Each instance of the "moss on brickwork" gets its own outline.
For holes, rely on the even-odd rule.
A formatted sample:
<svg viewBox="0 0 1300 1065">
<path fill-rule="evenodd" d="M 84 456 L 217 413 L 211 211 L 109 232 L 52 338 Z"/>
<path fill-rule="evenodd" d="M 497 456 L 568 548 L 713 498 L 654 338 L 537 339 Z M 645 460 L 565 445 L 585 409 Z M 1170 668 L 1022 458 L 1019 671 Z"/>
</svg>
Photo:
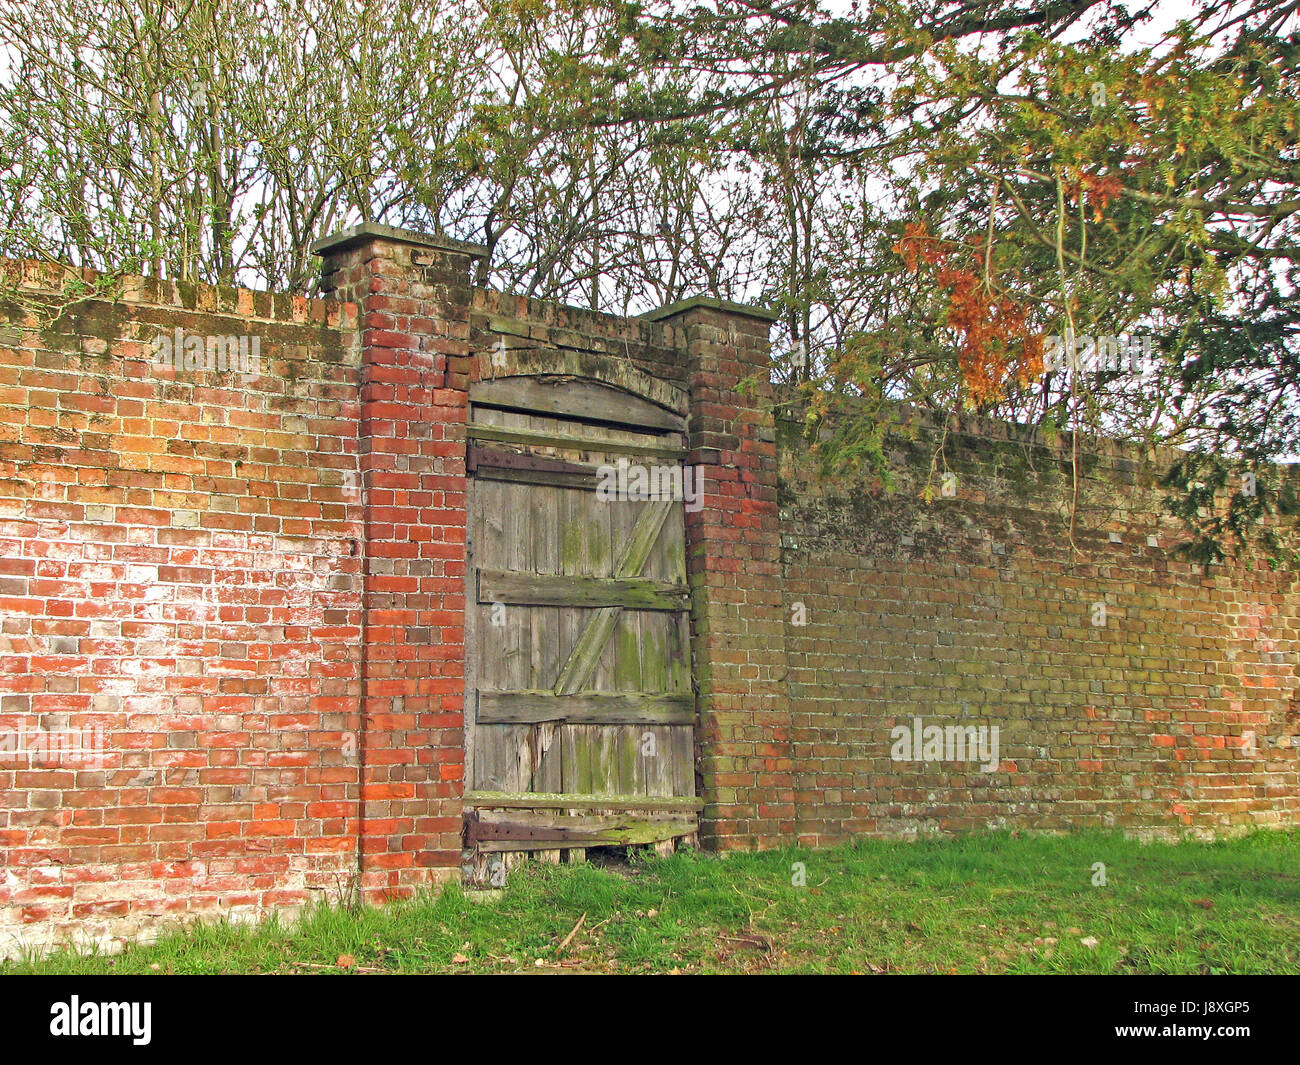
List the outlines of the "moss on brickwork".
<svg viewBox="0 0 1300 1065">
<path fill-rule="evenodd" d="M 836 482 L 823 477 L 789 428 L 781 434 L 782 567 L 787 605 L 785 638 L 798 835 L 805 841 L 1008 827 L 1058 829 L 1091 826 L 1167 835 L 1293 824 L 1300 818 L 1300 719 L 1300 610 L 1293 574 L 1271 572 L 1248 557 L 1207 576 L 1172 553 L 1185 530 L 1167 514 L 1156 480 L 1169 456 L 1128 453 L 1110 443 L 1080 443 L 1077 481 L 1068 441 L 1027 441 L 1019 429 L 965 419 L 938 427 L 902 414 L 903 431 L 887 433 L 888 476 Z M 896 759 L 895 730 L 918 721 L 924 726 L 999 729 L 1000 767 L 991 774 L 960 758 Z"/>
</svg>

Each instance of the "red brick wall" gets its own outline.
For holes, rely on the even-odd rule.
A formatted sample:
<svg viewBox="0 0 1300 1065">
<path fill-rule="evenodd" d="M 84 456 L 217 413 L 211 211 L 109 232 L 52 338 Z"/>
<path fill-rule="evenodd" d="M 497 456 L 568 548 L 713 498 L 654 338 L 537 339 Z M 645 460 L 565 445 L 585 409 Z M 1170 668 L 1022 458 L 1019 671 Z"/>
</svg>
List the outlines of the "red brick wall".
<svg viewBox="0 0 1300 1065">
<path fill-rule="evenodd" d="M 767 380 L 770 316 L 712 300 L 692 300 L 653 314 L 680 331 L 691 401 L 687 462 L 701 469 L 702 508 L 686 515 L 688 577 L 692 590 L 693 671 L 697 695 L 697 761 L 701 794 L 708 800 L 701 819 L 701 840 L 718 850 L 774 846 L 793 838 L 795 816 L 788 705 L 783 683 L 785 668 L 772 387 Z"/>
<path fill-rule="evenodd" d="M 82 304 L 54 325 L 0 337 L 0 739 L 23 733 L 23 751 L 0 751 L 0 952 L 40 946 L 69 931 L 103 943 L 159 919 L 218 911 L 238 916 L 347 889 L 355 868 L 362 518 L 358 474 L 357 351 L 352 307 L 243 291 L 136 281 L 129 282 L 120 302 Z M 180 326 L 187 333 L 260 337 L 260 373 L 247 382 L 231 372 L 155 372 L 151 340 Z M 33 732 L 103 731 L 103 755 L 45 757 Z"/>
<path fill-rule="evenodd" d="M 412 888 L 459 875 L 464 764 L 466 513 L 465 426 L 471 362 L 469 351 L 470 263 L 480 249 L 377 226 L 363 226 L 322 243 L 325 290 L 358 306 L 361 326 L 360 427 L 366 552 L 363 635 L 361 878 L 366 899 L 406 895 Z"/>
</svg>

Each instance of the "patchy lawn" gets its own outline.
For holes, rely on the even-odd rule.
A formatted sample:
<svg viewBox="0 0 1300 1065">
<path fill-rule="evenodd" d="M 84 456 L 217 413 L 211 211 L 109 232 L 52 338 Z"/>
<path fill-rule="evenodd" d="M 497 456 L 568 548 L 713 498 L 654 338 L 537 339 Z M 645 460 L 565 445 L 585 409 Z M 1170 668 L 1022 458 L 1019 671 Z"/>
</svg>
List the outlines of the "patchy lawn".
<svg viewBox="0 0 1300 1065">
<path fill-rule="evenodd" d="M 718 857 L 687 852 L 665 859 L 634 857 L 631 863 L 562 867 L 534 864 L 512 872 L 508 889 L 495 901 L 469 902 L 458 888 L 381 909 L 319 908 L 292 927 L 273 921 L 254 929 L 200 924 L 115 956 L 62 954 L 0 968 L 11 973 L 404 973 L 491 972 L 1186 973 L 1300 973 L 1300 833 L 1263 833 L 1216 843 L 1143 844 L 1114 835 L 1027 836 L 1002 833 L 909 843 L 875 841 L 824 851 L 779 851 Z M 1098 861 L 1105 864 L 1106 886 L 1093 886 Z M 807 884 L 797 887 L 797 863 L 804 863 Z"/>
</svg>

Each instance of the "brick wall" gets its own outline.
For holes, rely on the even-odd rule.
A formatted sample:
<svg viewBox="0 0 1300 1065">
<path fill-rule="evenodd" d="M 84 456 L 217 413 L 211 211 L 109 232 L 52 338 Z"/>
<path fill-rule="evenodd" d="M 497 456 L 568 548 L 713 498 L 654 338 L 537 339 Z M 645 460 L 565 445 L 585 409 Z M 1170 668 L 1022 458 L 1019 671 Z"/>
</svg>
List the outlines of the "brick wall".
<svg viewBox="0 0 1300 1065">
<path fill-rule="evenodd" d="M 785 449 L 782 518 L 789 698 L 800 840 L 821 845 L 861 834 L 890 835 L 1013 827 L 1054 830 L 1090 826 L 1166 835 L 1294 824 L 1300 819 L 1300 718 L 1300 605 L 1294 573 L 1274 572 L 1259 558 L 1205 572 L 1171 555 L 1184 531 L 1161 514 L 1160 495 L 1150 482 L 1169 456 L 1152 465 L 1110 446 L 1084 450 L 1073 552 L 1068 518 L 1074 485 L 1068 446 L 1025 448 L 1004 425 L 953 420 L 932 479 L 933 502 L 920 499 L 940 435 L 932 426 L 895 434 L 888 447 L 895 494 L 834 490 L 816 481 L 797 445 Z M 1000 766 L 990 773 L 969 761 L 906 761 L 894 727 L 925 725 L 999 728 Z"/>
<path fill-rule="evenodd" d="M 237 917 L 347 889 L 354 871 L 362 525 L 358 473 L 357 351 L 352 307 L 237 290 L 135 280 L 113 301 L 85 303 L 52 326 L 13 330 L 38 321 L 11 306 L 0 352 L 0 733 L 13 750 L 0 751 L 0 953 L 43 946 L 66 932 L 104 943 L 158 920 L 217 911 Z M 155 371 L 153 341 L 178 329 L 191 336 L 252 335 L 260 340 L 258 373 Z M 33 268 L 27 280 L 36 289 L 50 282 Z"/>
<path fill-rule="evenodd" d="M 716 301 L 696 299 L 662 309 L 652 316 L 680 328 L 691 403 L 686 462 L 700 469 L 701 508 L 686 515 L 687 569 L 692 591 L 693 670 L 697 696 L 697 758 L 700 789 L 707 802 L 701 818 L 701 839 L 717 849 L 775 846 L 791 838 L 795 815 L 787 697 L 783 687 L 785 668 L 776 474 L 776 444 L 771 386 L 768 381 L 770 315 Z"/>
<path fill-rule="evenodd" d="M 362 773 L 361 888 L 368 901 L 407 894 L 414 888 L 454 877 L 459 866 L 464 760 L 466 513 L 465 425 L 472 366 L 469 344 L 470 265 L 483 249 L 372 224 L 355 227 L 319 243 L 325 291 L 357 307 L 360 318 L 359 426 L 365 548 L 360 755 Z"/>
<path fill-rule="evenodd" d="M 888 448 L 898 491 L 890 496 L 816 479 L 800 446 L 776 424 L 767 372 L 769 315 L 698 299 L 628 320 L 468 287 L 476 247 L 367 224 L 322 242 L 325 301 L 128 278 L 115 296 L 81 303 L 51 324 L 12 304 L 0 316 L 0 955 L 74 936 L 108 945 L 179 916 L 251 916 L 321 897 L 389 898 L 457 876 L 464 759 L 465 420 L 473 381 L 551 349 L 578 375 L 590 364 L 614 380 L 628 366 L 688 391 L 688 460 L 701 468 L 704 509 L 687 515 L 702 838 L 717 850 L 1002 826 L 1043 829 L 1105 824 L 1145 833 L 1228 831 L 1300 820 L 1297 755 L 1300 622 L 1293 576 L 1238 564 L 1205 575 L 1169 555 L 1179 530 L 1161 517 L 1148 466 L 1111 448 L 1084 454 L 1073 552 L 1067 543 L 1073 482 L 1065 450 L 1018 445 L 1006 427 L 963 421 L 948 428 L 932 503 L 919 499 L 937 441 L 934 428 L 895 433 Z M 924 725 L 999 728 L 998 765 L 894 759 L 895 728 Z M 153 341 L 186 336 L 251 336 L 261 345 L 256 371 L 155 368 Z M 49 289 L 54 275 L 27 267 L 28 294 Z M 93 742 L 84 755 L 47 748 L 75 737 Z"/>
</svg>

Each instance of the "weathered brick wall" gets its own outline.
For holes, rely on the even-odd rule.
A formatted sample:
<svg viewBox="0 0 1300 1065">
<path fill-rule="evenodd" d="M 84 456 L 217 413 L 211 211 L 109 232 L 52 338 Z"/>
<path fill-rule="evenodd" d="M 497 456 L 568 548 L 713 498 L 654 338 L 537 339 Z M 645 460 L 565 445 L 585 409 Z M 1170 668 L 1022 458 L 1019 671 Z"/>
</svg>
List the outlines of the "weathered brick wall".
<svg viewBox="0 0 1300 1065">
<path fill-rule="evenodd" d="M 681 329 L 691 402 L 686 461 L 700 470 L 702 507 L 686 516 L 688 578 L 691 585 L 693 670 L 697 697 L 697 776 L 706 805 L 701 819 L 701 838 L 719 850 L 773 846 L 792 838 L 795 813 L 783 640 L 773 392 L 768 380 L 770 315 L 711 300 L 692 300 L 657 311 L 652 315 Z"/>
<path fill-rule="evenodd" d="M 813 477 L 798 446 L 785 449 L 782 521 L 789 693 L 799 839 L 818 845 L 862 834 L 887 835 L 1013 827 L 1040 829 L 1103 826 L 1148 833 L 1238 830 L 1300 821 L 1300 774 L 1292 738 L 1300 733 L 1300 607 L 1294 572 L 1273 572 L 1259 560 L 1204 570 L 1173 558 L 1172 548 L 1185 535 L 1178 523 L 1162 516 L 1152 466 L 1112 447 L 1083 456 L 1074 553 L 1068 519 L 1074 487 L 1067 446 L 1026 448 L 1004 426 L 954 421 L 932 478 L 933 502 L 921 501 L 939 434 L 932 430 L 894 436 L 889 447 L 895 494 L 830 488 Z M 894 760 L 892 728 L 918 719 L 925 725 L 999 727 L 1000 768 L 985 774 L 975 762 Z M 1104 624 L 1094 625 L 1096 603 L 1105 603 Z"/>
<path fill-rule="evenodd" d="M 355 891 L 378 900 L 457 876 L 464 767 L 465 425 L 471 383 L 557 350 L 575 374 L 597 365 L 615 384 L 628 365 L 688 391 L 688 461 L 701 469 L 704 506 L 686 523 L 703 840 L 718 850 L 1009 825 L 1041 829 L 1107 824 L 1139 832 L 1217 831 L 1300 820 L 1297 756 L 1300 613 L 1292 575 L 1234 563 L 1207 577 L 1169 554 L 1180 530 L 1161 516 L 1147 466 L 1112 449 L 1084 458 L 1074 551 L 1069 547 L 1069 456 L 1059 448 L 1025 449 L 995 424 L 953 423 L 927 504 L 918 497 L 933 462 L 934 432 L 896 433 L 889 446 L 898 491 L 888 496 L 820 481 L 793 439 L 780 446 L 768 373 L 768 314 L 698 299 L 632 321 L 469 287 L 475 247 L 369 224 L 321 242 L 327 301 L 128 279 L 116 298 L 83 302 L 49 326 L 15 304 L 0 316 L 0 955 L 74 936 L 107 944 L 174 917 L 253 914 Z M 918 718 L 925 724 L 999 727 L 999 767 L 987 774 L 970 762 L 894 760 L 892 728 Z M 257 372 L 156 369 L 152 341 L 179 328 L 188 336 L 257 336 Z M 99 742 L 83 755 L 29 748 L 73 733 Z M 31 292 L 51 281 L 32 268 Z"/>
<path fill-rule="evenodd" d="M 465 425 L 473 363 L 469 348 L 470 264 L 483 249 L 368 223 L 319 242 L 316 250 L 323 255 L 323 289 L 357 307 L 360 318 L 359 422 L 365 548 L 360 749 L 362 793 L 360 883 L 365 899 L 379 900 L 454 877 L 459 866 L 464 764 L 466 513 Z"/>
<path fill-rule="evenodd" d="M 0 731 L 0 908 L 0 953 L 42 946 L 67 932 L 104 943 L 160 918 L 218 912 L 238 916 L 347 889 L 355 869 L 357 699 L 361 594 L 355 322 L 349 306 L 230 289 L 136 281 L 128 281 L 118 300 L 83 303 L 51 327 L 16 329 L 39 321 L 13 305 L 0 344 Z M 250 335 L 260 338 L 260 373 L 154 370 L 152 340 L 180 328 L 188 335 Z M 72 731 L 93 741 L 82 758 L 69 751 Z M 49 280 L 33 268 L 27 280 L 37 289 Z"/>
</svg>

